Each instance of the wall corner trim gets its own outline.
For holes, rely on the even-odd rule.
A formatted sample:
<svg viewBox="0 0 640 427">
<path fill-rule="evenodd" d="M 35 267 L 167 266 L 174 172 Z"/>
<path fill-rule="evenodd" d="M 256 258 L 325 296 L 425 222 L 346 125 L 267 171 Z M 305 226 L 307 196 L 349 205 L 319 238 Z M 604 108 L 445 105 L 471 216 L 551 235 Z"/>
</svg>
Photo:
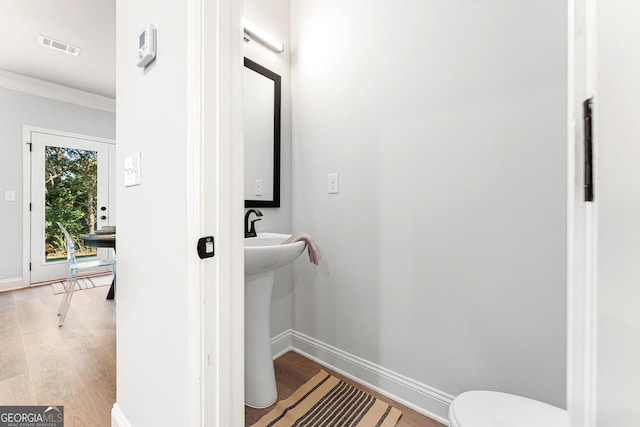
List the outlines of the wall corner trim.
<svg viewBox="0 0 640 427">
<path fill-rule="evenodd" d="M 111 427 L 132 427 L 122 412 L 117 402 L 112 406 L 111 417 Z"/>
<path fill-rule="evenodd" d="M 272 348 L 273 360 L 283 355 L 289 351 L 294 350 L 292 342 L 292 337 L 294 332 L 291 328 L 271 338 L 271 344 Z"/>
<path fill-rule="evenodd" d="M 0 69 L 0 87 L 3 88 L 25 93 L 83 106 L 113 113 L 116 113 L 116 103 L 115 99 L 80 90 L 62 85 L 16 73 Z"/>
<path fill-rule="evenodd" d="M 400 374 L 351 354 L 294 330 L 290 329 L 272 337 L 272 351 L 275 359 L 288 351 L 294 351 L 365 386 L 390 398 L 397 402 L 445 425 L 449 425 L 448 418 L 448 409 L 454 398 L 453 396 Z"/>
</svg>

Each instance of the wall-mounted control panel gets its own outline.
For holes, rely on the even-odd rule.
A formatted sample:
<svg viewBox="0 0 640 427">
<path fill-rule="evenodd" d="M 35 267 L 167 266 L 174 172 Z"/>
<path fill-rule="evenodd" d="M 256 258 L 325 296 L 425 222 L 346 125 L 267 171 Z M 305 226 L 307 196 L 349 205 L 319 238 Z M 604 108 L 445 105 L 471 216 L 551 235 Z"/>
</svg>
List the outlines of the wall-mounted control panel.
<svg viewBox="0 0 640 427">
<path fill-rule="evenodd" d="M 156 29 L 152 24 L 148 24 L 142 33 L 138 36 L 138 43 L 137 66 L 140 67 L 144 67 L 154 60 L 156 56 Z"/>
</svg>

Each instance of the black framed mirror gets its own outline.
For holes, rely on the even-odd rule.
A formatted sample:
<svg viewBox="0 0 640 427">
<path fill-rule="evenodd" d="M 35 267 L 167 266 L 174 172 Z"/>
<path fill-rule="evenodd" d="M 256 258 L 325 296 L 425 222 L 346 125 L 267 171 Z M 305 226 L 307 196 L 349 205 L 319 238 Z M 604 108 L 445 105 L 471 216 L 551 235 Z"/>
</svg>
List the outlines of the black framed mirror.
<svg viewBox="0 0 640 427">
<path fill-rule="evenodd" d="M 281 76 L 245 57 L 244 62 L 244 132 L 245 152 L 244 156 L 245 176 L 245 207 L 280 207 L 281 132 Z"/>
</svg>

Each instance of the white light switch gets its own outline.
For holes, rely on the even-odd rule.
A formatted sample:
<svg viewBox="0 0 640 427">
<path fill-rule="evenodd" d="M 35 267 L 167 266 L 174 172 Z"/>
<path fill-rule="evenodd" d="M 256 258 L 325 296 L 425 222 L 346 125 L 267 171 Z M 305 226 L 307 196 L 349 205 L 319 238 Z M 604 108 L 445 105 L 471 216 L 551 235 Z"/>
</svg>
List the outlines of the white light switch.
<svg viewBox="0 0 640 427">
<path fill-rule="evenodd" d="M 11 190 L 7 190 L 6 192 L 5 190 L 5 201 L 14 201 L 16 200 L 16 196 L 15 191 Z"/>
<path fill-rule="evenodd" d="M 129 156 L 124 159 L 124 185 L 127 187 L 138 185 L 140 185 L 140 165 L 141 153 L 137 152 L 130 156 Z"/>
<path fill-rule="evenodd" d="M 328 193 L 331 194 L 338 194 L 339 192 L 339 174 L 337 173 L 332 173 L 328 174 Z"/>
<path fill-rule="evenodd" d="M 259 179 L 255 181 L 255 196 L 262 196 L 263 194 L 263 181 Z"/>
</svg>

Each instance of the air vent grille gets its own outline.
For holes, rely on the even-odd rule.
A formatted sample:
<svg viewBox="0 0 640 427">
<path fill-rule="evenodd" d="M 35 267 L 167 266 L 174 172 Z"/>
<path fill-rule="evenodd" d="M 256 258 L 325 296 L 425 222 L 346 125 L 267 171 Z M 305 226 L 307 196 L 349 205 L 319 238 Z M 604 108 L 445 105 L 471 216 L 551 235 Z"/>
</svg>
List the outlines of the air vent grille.
<svg viewBox="0 0 640 427">
<path fill-rule="evenodd" d="M 38 40 L 41 45 L 76 56 L 80 53 L 80 48 L 71 45 L 67 43 L 62 42 L 40 34 Z"/>
</svg>

